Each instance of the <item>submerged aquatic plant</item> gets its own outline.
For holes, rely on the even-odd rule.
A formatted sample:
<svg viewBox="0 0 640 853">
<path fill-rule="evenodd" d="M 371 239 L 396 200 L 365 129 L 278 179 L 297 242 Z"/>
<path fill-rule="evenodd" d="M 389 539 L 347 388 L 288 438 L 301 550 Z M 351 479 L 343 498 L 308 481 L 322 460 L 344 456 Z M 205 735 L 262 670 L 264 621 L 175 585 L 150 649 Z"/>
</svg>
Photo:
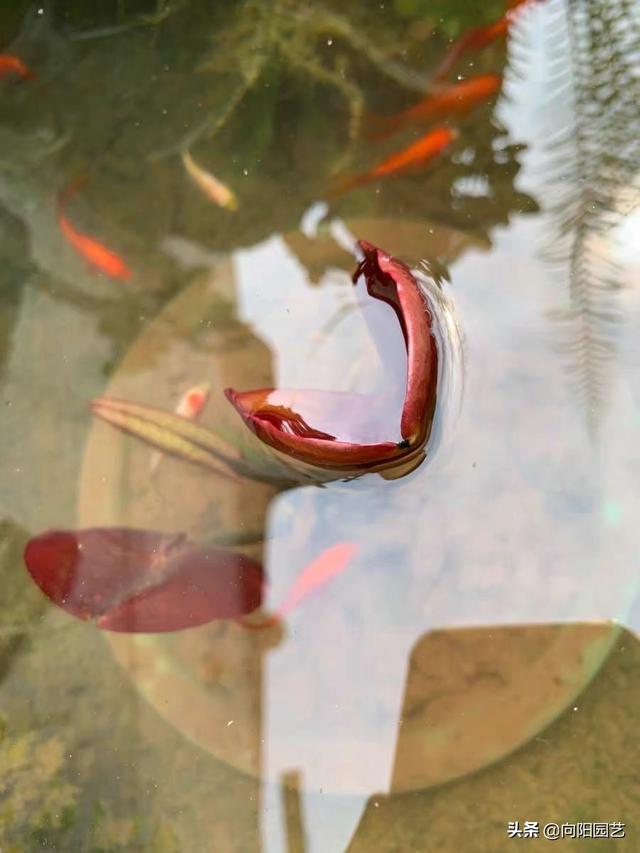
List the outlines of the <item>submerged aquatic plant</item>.
<svg viewBox="0 0 640 853">
<path fill-rule="evenodd" d="M 209 115 L 180 142 L 179 148 L 189 147 L 202 136 L 212 136 L 225 125 L 245 97 L 260 81 L 268 88 L 284 75 L 300 76 L 307 81 L 329 87 L 344 101 L 348 114 L 348 148 L 358 139 L 364 107 L 364 93 L 347 70 L 353 59 L 363 60 L 388 79 L 409 90 L 424 92 L 431 88 L 429 78 L 396 61 L 373 39 L 363 34 L 360 23 L 334 11 L 326 5 L 318 3 L 303 7 L 291 0 L 250 0 L 239 5 L 235 15 L 221 31 L 213 36 L 211 54 L 200 64 L 200 70 L 228 74 L 230 68 L 236 68 L 240 78 L 223 107 L 217 114 Z M 331 62 L 322 59 L 318 46 L 320 42 L 333 46 L 335 38 L 336 46 Z"/>
<path fill-rule="evenodd" d="M 0 834 L 5 851 L 15 851 L 47 846 L 62 849 L 71 847 L 70 832 L 81 794 L 81 786 L 70 780 L 68 772 L 69 749 L 59 729 L 52 734 L 45 725 L 33 731 L 24 731 L 24 725 L 4 728 L 4 721 L 0 719 L 0 773 L 2 777 L 2 796 L 0 800 Z"/>
</svg>

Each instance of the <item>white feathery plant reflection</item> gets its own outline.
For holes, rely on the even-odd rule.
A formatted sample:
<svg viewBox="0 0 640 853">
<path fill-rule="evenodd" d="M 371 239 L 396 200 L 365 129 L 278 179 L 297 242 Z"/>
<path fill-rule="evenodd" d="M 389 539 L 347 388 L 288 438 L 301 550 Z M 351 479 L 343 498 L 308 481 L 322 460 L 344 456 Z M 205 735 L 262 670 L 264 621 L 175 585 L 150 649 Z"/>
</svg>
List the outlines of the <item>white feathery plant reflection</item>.
<svg viewBox="0 0 640 853">
<path fill-rule="evenodd" d="M 634 0 L 552 0 L 549 5 L 549 29 L 544 40 L 551 58 L 548 67 L 552 83 L 550 98 L 564 99 L 569 105 L 567 124 L 551 135 L 548 147 L 551 154 L 547 206 L 550 216 L 550 243 L 543 257 L 562 268 L 569 284 L 567 306 L 551 315 L 562 329 L 562 349 L 567 356 L 573 385 L 585 410 L 589 432 L 596 434 L 606 404 L 610 362 L 615 353 L 615 326 L 623 318 L 615 304 L 615 294 L 624 287 L 625 271 L 616 260 L 613 229 L 630 213 L 628 188 L 634 184 L 640 171 L 640 80 L 637 71 L 640 54 L 640 25 Z M 519 52 L 526 45 L 517 44 Z"/>
</svg>

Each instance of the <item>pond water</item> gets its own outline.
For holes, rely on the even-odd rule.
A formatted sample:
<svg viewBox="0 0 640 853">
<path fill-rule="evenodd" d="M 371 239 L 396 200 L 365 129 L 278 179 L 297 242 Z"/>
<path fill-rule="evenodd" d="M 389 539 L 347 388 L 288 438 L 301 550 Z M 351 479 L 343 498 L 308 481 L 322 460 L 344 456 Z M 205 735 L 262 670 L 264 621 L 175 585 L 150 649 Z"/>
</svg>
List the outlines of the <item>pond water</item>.
<svg viewBox="0 0 640 853">
<path fill-rule="evenodd" d="M 638 565 L 640 378 L 640 213 L 640 7 L 631 0 L 536 0 L 482 5 L 418 0 L 335 2 L 153 0 L 13 2 L 0 9 L 0 383 L 3 485 L 0 491 L 0 850 L 121 851 L 510 851 L 526 821 L 560 826 L 562 850 L 636 850 L 638 842 L 637 725 L 640 615 Z M 383 470 L 310 464 L 252 434 L 223 392 L 281 389 L 258 409 L 308 440 L 311 429 L 349 443 L 403 445 L 407 379 L 416 368 L 408 316 L 366 293 L 356 240 L 365 240 L 417 271 L 410 281 L 428 314 L 437 354 L 436 410 L 423 412 L 424 449 Z M 108 409 L 89 410 L 96 398 L 143 404 L 118 430 Z M 148 422 L 200 387 L 202 406 L 179 419 Z M 44 596 L 25 546 L 43 542 Z M 117 624 L 117 605 L 141 592 L 152 597 Z M 38 539 L 47 531 L 70 531 L 66 539 Z M 492 91 L 472 89 L 484 77 Z"/>
</svg>

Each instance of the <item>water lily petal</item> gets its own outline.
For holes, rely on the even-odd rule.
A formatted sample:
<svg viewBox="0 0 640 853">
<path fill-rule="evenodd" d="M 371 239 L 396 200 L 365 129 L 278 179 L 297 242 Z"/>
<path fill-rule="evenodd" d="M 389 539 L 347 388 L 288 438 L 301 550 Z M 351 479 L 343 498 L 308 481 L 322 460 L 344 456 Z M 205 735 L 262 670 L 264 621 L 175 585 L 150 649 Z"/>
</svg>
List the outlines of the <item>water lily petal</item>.
<svg viewBox="0 0 640 853">
<path fill-rule="evenodd" d="M 107 630 L 133 632 L 167 632 L 198 626 L 216 619 L 236 618 L 255 610 L 261 603 L 264 579 L 261 565 L 246 556 L 226 549 L 190 543 L 183 534 L 169 535 L 155 531 L 113 527 L 78 530 L 51 530 L 31 539 L 25 548 L 25 563 L 33 579 L 47 597 L 67 612 L 81 619 L 95 619 L 98 626 Z"/>
<path fill-rule="evenodd" d="M 358 244 L 363 253 L 364 257 L 354 275 L 355 282 L 360 274 L 364 275 L 369 294 L 388 303 L 396 311 L 404 336 L 407 349 L 407 378 L 405 399 L 401 421 L 401 435 L 412 446 L 424 440 L 434 399 L 437 370 L 437 352 L 431 330 L 432 317 L 421 289 L 414 275 L 404 263 L 362 239 Z"/>
<path fill-rule="evenodd" d="M 366 444 L 343 441 L 337 437 L 314 428 L 307 423 L 301 414 L 288 407 L 271 402 L 271 397 L 279 393 L 271 389 L 241 393 L 226 388 L 226 396 L 242 417 L 246 425 L 264 442 L 273 448 L 308 464 L 337 471 L 343 470 L 349 472 L 398 458 L 404 455 L 404 445 L 393 442 Z"/>
<path fill-rule="evenodd" d="M 423 449 L 428 438 L 435 405 L 437 369 L 437 349 L 431 330 L 432 318 L 425 296 L 416 278 L 405 264 L 365 241 L 358 243 L 363 258 L 353 277 L 355 282 L 363 274 L 369 295 L 390 305 L 396 313 L 404 336 L 407 353 L 407 373 L 405 394 L 400 423 L 400 440 L 358 441 L 346 440 L 345 433 L 349 431 L 349 416 L 330 432 L 310 423 L 301 410 L 311 410 L 319 392 L 310 392 L 261 389 L 243 392 L 227 389 L 225 393 L 249 429 L 267 445 L 292 459 L 317 468 L 333 471 L 338 476 L 352 476 L 372 470 L 391 470 L 400 463 L 405 471 L 412 470 L 424 457 Z M 370 405 L 369 418 L 375 418 L 375 410 Z M 325 403 L 330 400 L 330 393 L 325 391 Z"/>
</svg>

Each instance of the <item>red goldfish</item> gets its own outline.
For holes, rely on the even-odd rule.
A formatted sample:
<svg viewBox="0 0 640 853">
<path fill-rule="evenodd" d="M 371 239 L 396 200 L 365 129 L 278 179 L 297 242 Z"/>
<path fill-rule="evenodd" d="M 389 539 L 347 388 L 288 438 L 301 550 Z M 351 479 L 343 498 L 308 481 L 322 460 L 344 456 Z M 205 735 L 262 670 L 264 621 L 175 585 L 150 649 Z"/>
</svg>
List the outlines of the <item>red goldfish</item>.
<svg viewBox="0 0 640 853">
<path fill-rule="evenodd" d="M 273 616 L 258 621 L 242 618 L 238 620 L 245 628 L 256 630 L 275 627 L 305 599 L 323 587 L 347 568 L 358 550 L 358 544 L 351 542 L 339 542 L 327 548 L 304 568 L 291 587 L 284 601 Z"/>
<path fill-rule="evenodd" d="M 520 7 L 532 2 L 540 2 L 540 0 L 511 0 L 508 4 L 508 10 L 503 16 L 492 23 L 481 27 L 472 28 L 462 35 L 451 47 L 434 73 L 434 80 L 441 80 L 448 75 L 457 62 L 467 53 L 480 50 L 508 33 L 509 27 L 515 18 L 515 12 Z"/>
<path fill-rule="evenodd" d="M 391 155 L 366 172 L 356 174 L 345 178 L 337 183 L 330 195 L 331 197 L 342 194 L 369 182 L 377 179 L 425 165 L 442 153 L 459 135 L 457 130 L 441 126 L 430 131 L 407 147 Z"/>
<path fill-rule="evenodd" d="M 21 60 L 17 57 L 11 54 L 0 54 L 0 77 L 11 75 L 23 80 L 31 79 L 35 77 L 34 72 Z"/>
<path fill-rule="evenodd" d="M 77 230 L 65 215 L 63 210 L 66 203 L 84 182 L 76 182 L 61 192 L 58 198 L 58 207 L 57 216 L 59 228 L 64 236 L 76 251 L 80 255 L 95 269 L 114 279 L 127 280 L 132 276 L 131 271 L 122 258 L 93 238 Z"/>
<path fill-rule="evenodd" d="M 428 96 L 409 109 L 392 116 L 372 116 L 373 131 L 372 136 L 379 139 L 386 137 L 408 123 L 427 120 L 453 113 L 465 113 L 478 104 L 492 97 L 500 88 L 502 81 L 501 76 L 496 74 L 485 74 L 444 87 L 437 94 Z"/>
</svg>

